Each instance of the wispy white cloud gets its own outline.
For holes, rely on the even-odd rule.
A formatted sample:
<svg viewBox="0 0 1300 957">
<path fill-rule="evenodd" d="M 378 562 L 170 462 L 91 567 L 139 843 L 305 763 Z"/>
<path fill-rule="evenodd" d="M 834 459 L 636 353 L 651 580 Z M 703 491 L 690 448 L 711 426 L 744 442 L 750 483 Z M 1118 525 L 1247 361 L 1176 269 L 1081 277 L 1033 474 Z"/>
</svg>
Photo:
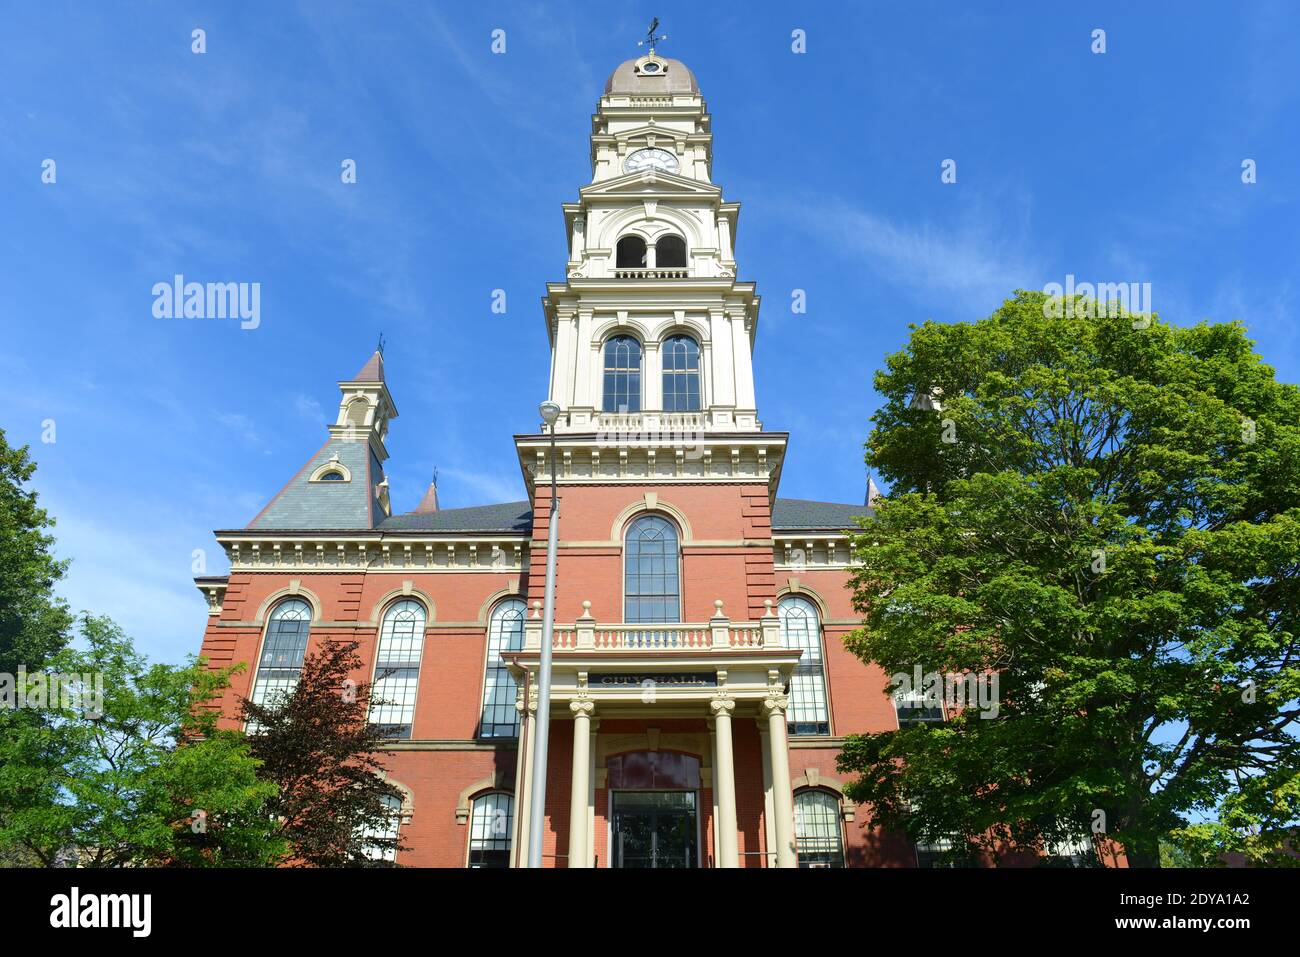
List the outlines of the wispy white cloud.
<svg viewBox="0 0 1300 957">
<path fill-rule="evenodd" d="M 72 559 L 67 577 L 57 587 L 75 611 L 112 617 L 152 659 L 176 662 L 196 651 L 206 622 L 206 604 L 193 585 L 193 549 L 206 547 L 190 543 L 185 532 L 170 525 L 161 532 L 140 523 L 127 534 L 117 521 L 105 521 L 76 507 L 71 500 L 45 497 L 43 502 L 56 517 L 56 555 Z M 204 556 L 209 565 L 216 564 L 211 553 L 221 551 L 209 537 Z M 220 573 L 221 568 L 208 568 L 209 573 Z M 224 566 L 224 556 L 218 554 L 219 561 Z"/>
<path fill-rule="evenodd" d="M 304 418 L 313 421 L 324 421 L 325 415 L 322 407 L 317 400 L 300 392 L 294 399 L 294 407 L 296 412 Z"/>
<path fill-rule="evenodd" d="M 250 445 L 259 448 L 264 446 L 265 442 L 261 434 L 246 415 L 239 413 L 218 413 L 214 418 L 226 432 L 239 438 Z"/>
<path fill-rule="evenodd" d="M 958 296 L 996 308 L 1015 288 L 1038 288 L 1045 280 L 1042 266 L 1029 251 L 1023 225 L 984 215 L 969 215 L 954 224 L 902 223 L 870 210 L 837 201 L 779 204 L 783 215 L 819 243 L 825 253 L 849 260 L 921 300 L 933 300 L 935 295 Z"/>
<path fill-rule="evenodd" d="M 440 498 L 445 499 L 443 507 L 455 507 L 516 501 L 520 500 L 526 495 L 519 473 L 484 472 L 458 468 L 441 468 L 439 472 Z"/>
</svg>

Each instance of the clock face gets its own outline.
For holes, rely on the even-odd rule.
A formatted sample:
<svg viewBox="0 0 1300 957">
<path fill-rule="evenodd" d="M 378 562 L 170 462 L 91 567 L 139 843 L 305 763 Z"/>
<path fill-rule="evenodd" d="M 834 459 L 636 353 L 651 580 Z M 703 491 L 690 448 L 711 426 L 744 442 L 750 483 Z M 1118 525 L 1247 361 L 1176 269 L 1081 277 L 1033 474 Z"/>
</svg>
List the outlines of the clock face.
<svg viewBox="0 0 1300 957">
<path fill-rule="evenodd" d="M 630 154 L 625 161 L 624 170 L 629 173 L 653 170 L 674 173 L 678 171 L 679 165 L 675 154 L 666 150 L 658 148 L 651 148 L 638 150 Z"/>
</svg>

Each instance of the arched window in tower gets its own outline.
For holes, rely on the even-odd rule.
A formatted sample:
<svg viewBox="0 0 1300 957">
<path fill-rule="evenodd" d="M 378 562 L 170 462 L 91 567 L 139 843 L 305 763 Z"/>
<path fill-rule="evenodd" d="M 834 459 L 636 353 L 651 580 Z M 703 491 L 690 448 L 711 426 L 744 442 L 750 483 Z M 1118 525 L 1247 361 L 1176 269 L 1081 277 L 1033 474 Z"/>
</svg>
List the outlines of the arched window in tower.
<svg viewBox="0 0 1300 957">
<path fill-rule="evenodd" d="M 418 686 L 421 657 L 425 632 L 426 614 L 424 606 L 414 599 L 404 599 L 393 603 L 385 613 L 379 639 L 371 698 L 370 722 L 379 726 L 387 737 L 410 739 Z"/>
<path fill-rule="evenodd" d="M 657 515 L 646 515 L 632 522 L 625 536 L 625 585 L 624 622 L 631 623 L 680 622 L 679 550 L 677 530 L 672 523 Z"/>
<path fill-rule="evenodd" d="M 616 246 L 616 268 L 640 269 L 646 267 L 646 244 L 643 238 L 635 235 L 621 237 Z"/>
<path fill-rule="evenodd" d="M 802 654 L 794 670 L 790 684 L 788 718 L 790 734 L 829 734 L 829 719 L 820 623 L 816 607 L 807 599 L 796 596 L 788 596 L 780 600 L 778 609 L 782 642 L 785 647 L 802 650 Z"/>
<path fill-rule="evenodd" d="M 603 409 L 607 412 L 639 412 L 641 408 L 641 368 L 642 352 L 640 343 L 632 336 L 620 335 L 607 340 L 604 355 Z"/>
<path fill-rule="evenodd" d="M 515 708 L 517 686 L 502 657 L 503 653 L 521 650 L 523 646 L 523 628 L 526 605 L 522 599 L 508 599 L 501 602 L 494 608 L 489 620 L 484 690 L 479 734 L 480 738 L 518 737 L 519 715 Z"/>
<path fill-rule="evenodd" d="M 369 403 L 364 399 L 359 397 L 350 401 L 347 406 L 346 419 L 348 425 L 356 429 L 364 429 L 366 418 L 370 408 Z"/>
<path fill-rule="evenodd" d="M 278 603 L 269 617 L 252 693 L 249 699 L 254 703 L 272 707 L 293 693 L 299 679 L 308 639 L 312 613 L 310 605 L 302 599 L 291 598 Z"/>
<path fill-rule="evenodd" d="M 700 411 L 701 405 L 699 347 L 695 341 L 686 335 L 672 336 L 664 342 L 661 348 L 663 371 L 663 411 Z"/>
<path fill-rule="evenodd" d="M 687 264 L 685 240 L 672 234 L 661 238 L 655 243 L 656 257 L 656 267 L 684 268 Z"/>
<path fill-rule="evenodd" d="M 795 832 L 799 868 L 843 868 L 844 862 L 840 802 L 836 796 L 824 790 L 806 789 L 795 793 L 794 800 Z"/>
</svg>

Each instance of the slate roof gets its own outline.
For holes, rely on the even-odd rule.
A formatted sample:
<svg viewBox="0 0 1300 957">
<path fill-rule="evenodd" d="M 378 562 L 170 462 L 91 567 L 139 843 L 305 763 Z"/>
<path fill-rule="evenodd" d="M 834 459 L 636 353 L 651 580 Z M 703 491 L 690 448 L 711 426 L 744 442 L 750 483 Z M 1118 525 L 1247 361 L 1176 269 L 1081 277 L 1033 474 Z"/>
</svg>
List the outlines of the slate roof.
<svg viewBox="0 0 1300 957">
<path fill-rule="evenodd" d="M 393 516 L 380 522 L 377 529 L 385 532 L 426 531 L 500 533 L 504 532 L 531 533 L 532 516 L 529 501 L 443 510 L 430 513 L 412 512 Z M 792 499 L 777 499 L 772 518 L 772 527 L 779 530 L 800 529 L 820 530 L 857 528 L 853 520 L 859 516 L 872 517 L 874 510 L 865 506 Z"/>
<path fill-rule="evenodd" d="M 772 528 L 778 530 L 805 529 L 827 530 L 836 529 L 853 529 L 857 527 L 854 519 L 860 517 L 874 517 L 874 510 L 868 506 L 821 502 L 807 500 L 778 498 L 772 511 Z"/>
<path fill-rule="evenodd" d="M 530 533 L 532 524 L 531 506 L 528 501 L 441 510 L 434 512 L 412 512 L 392 516 L 379 523 L 378 529 L 385 532 L 416 531 L 472 532 L 495 533 L 503 532 Z"/>
<path fill-rule="evenodd" d="M 371 455 L 367 444 L 333 438 L 328 441 L 248 525 L 249 529 L 306 530 L 337 530 L 368 529 L 371 525 L 372 480 Z M 335 454 L 339 456 L 338 460 L 350 470 L 351 482 L 310 482 L 311 473 Z"/>
</svg>

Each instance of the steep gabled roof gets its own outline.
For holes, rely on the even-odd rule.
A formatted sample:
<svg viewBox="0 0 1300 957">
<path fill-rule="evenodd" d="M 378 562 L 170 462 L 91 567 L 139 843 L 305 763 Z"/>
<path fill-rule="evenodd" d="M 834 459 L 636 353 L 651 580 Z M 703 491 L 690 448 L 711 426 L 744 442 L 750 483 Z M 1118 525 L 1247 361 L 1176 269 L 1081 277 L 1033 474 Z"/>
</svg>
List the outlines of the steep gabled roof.
<svg viewBox="0 0 1300 957">
<path fill-rule="evenodd" d="M 372 469 L 373 456 L 366 444 L 332 437 L 274 497 L 248 525 L 248 529 L 270 529 L 285 530 L 370 529 L 375 513 L 382 514 L 374 505 L 374 486 L 378 469 Z M 346 469 L 350 476 L 348 481 L 311 481 L 312 474 L 333 462 Z"/>
</svg>

